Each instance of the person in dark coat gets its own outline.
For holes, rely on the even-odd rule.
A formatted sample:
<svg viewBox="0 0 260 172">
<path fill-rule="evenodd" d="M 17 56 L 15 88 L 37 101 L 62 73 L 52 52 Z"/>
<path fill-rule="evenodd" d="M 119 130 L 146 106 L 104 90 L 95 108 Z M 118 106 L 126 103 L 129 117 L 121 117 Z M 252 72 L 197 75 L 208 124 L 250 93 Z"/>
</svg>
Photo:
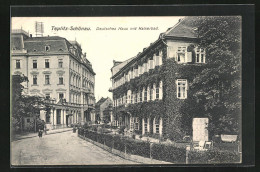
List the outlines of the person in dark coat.
<svg viewBox="0 0 260 172">
<path fill-rule="evenodd" d="M 43 137 L 42 136 L 42 130 L 40 128 L 38 134 L 39 138 Z"/>
</svg>

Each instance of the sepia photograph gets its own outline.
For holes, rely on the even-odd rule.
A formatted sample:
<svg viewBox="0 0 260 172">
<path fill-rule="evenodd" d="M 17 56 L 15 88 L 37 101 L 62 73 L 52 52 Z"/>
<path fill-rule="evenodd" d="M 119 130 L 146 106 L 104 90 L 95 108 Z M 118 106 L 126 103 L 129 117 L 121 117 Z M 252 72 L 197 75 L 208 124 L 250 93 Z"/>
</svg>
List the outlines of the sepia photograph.
<svg viewBox="0 0 260 172">
<path fill-rule="evenodd" d="M 185 165 L 194 164 L 242 164 L 242 158 L 242 16 L 229 16 L 139 16 L 51 17 L 11 17 L 10 30 L 10 97 L 11 101 L 10 110 L 10 128 L 11 132 L 10 145 L 11 166 L 82 165 L 86 166 L 95 165 L 164 165 L 181 164 Z"/>
</svg>

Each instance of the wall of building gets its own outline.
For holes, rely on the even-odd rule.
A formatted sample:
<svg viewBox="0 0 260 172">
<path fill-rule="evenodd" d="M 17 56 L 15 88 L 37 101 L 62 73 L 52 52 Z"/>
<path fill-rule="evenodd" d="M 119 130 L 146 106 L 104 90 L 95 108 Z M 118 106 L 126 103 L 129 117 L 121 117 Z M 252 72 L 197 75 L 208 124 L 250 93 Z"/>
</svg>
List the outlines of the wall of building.
<svg viewBox="0 0 260 172">
<path fill-rule="evenodd" d="M 108 104 L 112 104 L 113 103 L 111 99 L 109 97 L 107 100 L 100 105 L 100 117 L 102 121 L 104 117 L 103 111 L 104 113 L 104 110 L 110 105 Z"/>
<path fill-rule="evenodd" d="M 69 100 L 69 80 L 68 59 L 68 55 L 51 55 L 47 56 L 29 56 L 28 59 L 28 70 L 29 72 L 28 77 L 29 81 L 28 86 L 29 89 L 31 94 L 33 94 L 37 92 L 45 96 L 46 94 L 50 94 L 50 98 L 55 98 L 58 102 L 59 98 L 59 93 L 63 93 L 66 100 Z M 49 75 L 50 79 L 50 83 L 49 85 L 45 84 L 45 75 Z M 36 75 L 37 77 L 37 85 L 33 85 L 33 76 Z M 59 59 L 63 61 L 63 67 L 59 69 L 58 63 Z M 45 59 L 49 60 L 49 68 L 45 68 Z M 33 60 L 37 60 L 37 68 L 33 68 Z M 59 76 L 63 76 L 63 84 L 59 84 Z"/>
</svg>

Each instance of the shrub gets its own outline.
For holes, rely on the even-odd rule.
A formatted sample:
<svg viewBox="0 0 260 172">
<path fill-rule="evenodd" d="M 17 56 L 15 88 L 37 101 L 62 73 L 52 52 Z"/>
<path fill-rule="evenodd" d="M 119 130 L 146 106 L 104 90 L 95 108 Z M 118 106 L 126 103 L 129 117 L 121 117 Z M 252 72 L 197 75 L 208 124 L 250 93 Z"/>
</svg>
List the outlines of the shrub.
<svg viewBox="0 0 260 172">
<path fill-rule="evenodd" d="M 125 149 L 125 143 L 124 142 L 125 138 L 123 137 L 122 139 L 121 136 L 117 135 L 116 135 L 112 138 L 114 138 L 114 149 L 116 149 L 120 151 L 123 151 L 124 153 Z"/>
<path fill-rule="evenodd" d="M 148 142 L 138 140 L 128 139 L 126 141 L 125 139 L 126 147 L 126 152 L 131 154 L 138 155 L 146 157 L 150 157 L 150 143 Z"/>
<path fill-rule="evenodd" d="M 167 161 L 170 162 L 174 162 L 185 163 L 186 153 L 186 149 L 184 148 L 178 148 L 172 145 L 163 144 L 159 144 L 155 143 L 152 146 L 152 158 L 159 160 Z"/>
<path fill-rule="evenodd" d="M 125 126 L 121 126 L 118 132 L 120 134 L 124 133 Z"/>
<path fill-rule="evenodd" d="M 230 151 L 229 151 L 209 150 L 207 151 L 190 151 L 189 153 L 189 157 L 190 163 L 206 164 L 209 163 L 236 163 L 240 162 L 240 156 L 238 152 Z"/>
</svg>

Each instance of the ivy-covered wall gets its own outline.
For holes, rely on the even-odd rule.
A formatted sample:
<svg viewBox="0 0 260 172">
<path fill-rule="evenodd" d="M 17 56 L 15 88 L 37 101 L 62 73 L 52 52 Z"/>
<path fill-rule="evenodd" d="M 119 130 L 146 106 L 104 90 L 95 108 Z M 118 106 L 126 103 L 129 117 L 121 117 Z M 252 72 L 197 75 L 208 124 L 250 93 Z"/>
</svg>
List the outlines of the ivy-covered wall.
<svg viewBox="0 0 260 172">
<path fill-rule="evenodd" d="M 192 103 L 192 90 L 188 86 L 187 99 L 177 99 L 177 92 L 176 79 L 186 79 L 188 83 L 192 81 L 195 76 L 203 70 L 206 66 L 206 64 L 198 64 L 194 63 L 195 61 L 194 45 L 190 42 L 186 42 L 181 41 L 179 45 L 176 41 L 170 45 L 175 46 L 175 50 L 179 46 L 188 46 L 188 51 L 192 53 L 192 62 L 179 64 L 175 60 L 175 58 L 168 58 L 169 52 L 169 47 L 162 43 L 153 51 L 162 50 L 162 58 L 163 64 L 160 66 L 156 66 L 155 69 L 151 69 L 147 72 L 140 76 L 135 78 L 113 90 L 113 97 L 114 99 L 118 98 L 124 94 L 126 94 L 129 89 L 133 91 L 137 90 L 140 88 L 148 86 L 150 84 L 156 83 L 157 85 L 161 80 L 163 83 L 163 100 L 158 100 L 145 102 L 133 104 L 130 104 L 126 107 L 117 107 L 115 113 L 121 111 L 129 112 L 135 117 L 139 117 L 141 123 L 141 118 L 148 118 L 152 119 L 155 117 L 163 117 L 163 135 L 165 138 L 169 138 L 173 140 L 180 140 L 185 135 L 191 135 L 192 127 L 192 118 L 201 114 L 190 114 L 187 107 L 187 113 L 185 107 L 194 106 Z M 151 127 L 150 131 L 153 131 Z M 142 128 L 140 124 L 140 129 Z M 149 123 L 152 124 L 152 121 Z M 197 113 L 196 111 L 193 113 Z"/>
<path fill-rule="evenodd" d="M 186 110 L 182 108 L 186 103 L 190 103 L 190 99 L 192 99 L 191 93 L 192 91 L 190 86 L 189 88 L 189 82 L 191 82 L 196 75 L 202 71 L 206 64 L 177 64 L 173 58 L 171 59 L 166 59 L 164 66 L 164 72 L 165 72 L 163 81 L 164 85 L 163 91 L 164 99 L 165 113 L 164 124 L 164 135 L 168 138 L 176 140 L 181 139 L 184 135 L 189 134 L 185 129 L 187 127 L 191 129 L 192 127 L 192 118 L 185 120 L 191 120 L 185 124 L 190 126 L 183 126 L 183 113 Z M 187 99 L 177 99 L 177 89 L 176 80 L 178 79 L 186 79 L 188 82 Z M 190 106 L 194 106 L 191 103 Z"/>
</svg>

